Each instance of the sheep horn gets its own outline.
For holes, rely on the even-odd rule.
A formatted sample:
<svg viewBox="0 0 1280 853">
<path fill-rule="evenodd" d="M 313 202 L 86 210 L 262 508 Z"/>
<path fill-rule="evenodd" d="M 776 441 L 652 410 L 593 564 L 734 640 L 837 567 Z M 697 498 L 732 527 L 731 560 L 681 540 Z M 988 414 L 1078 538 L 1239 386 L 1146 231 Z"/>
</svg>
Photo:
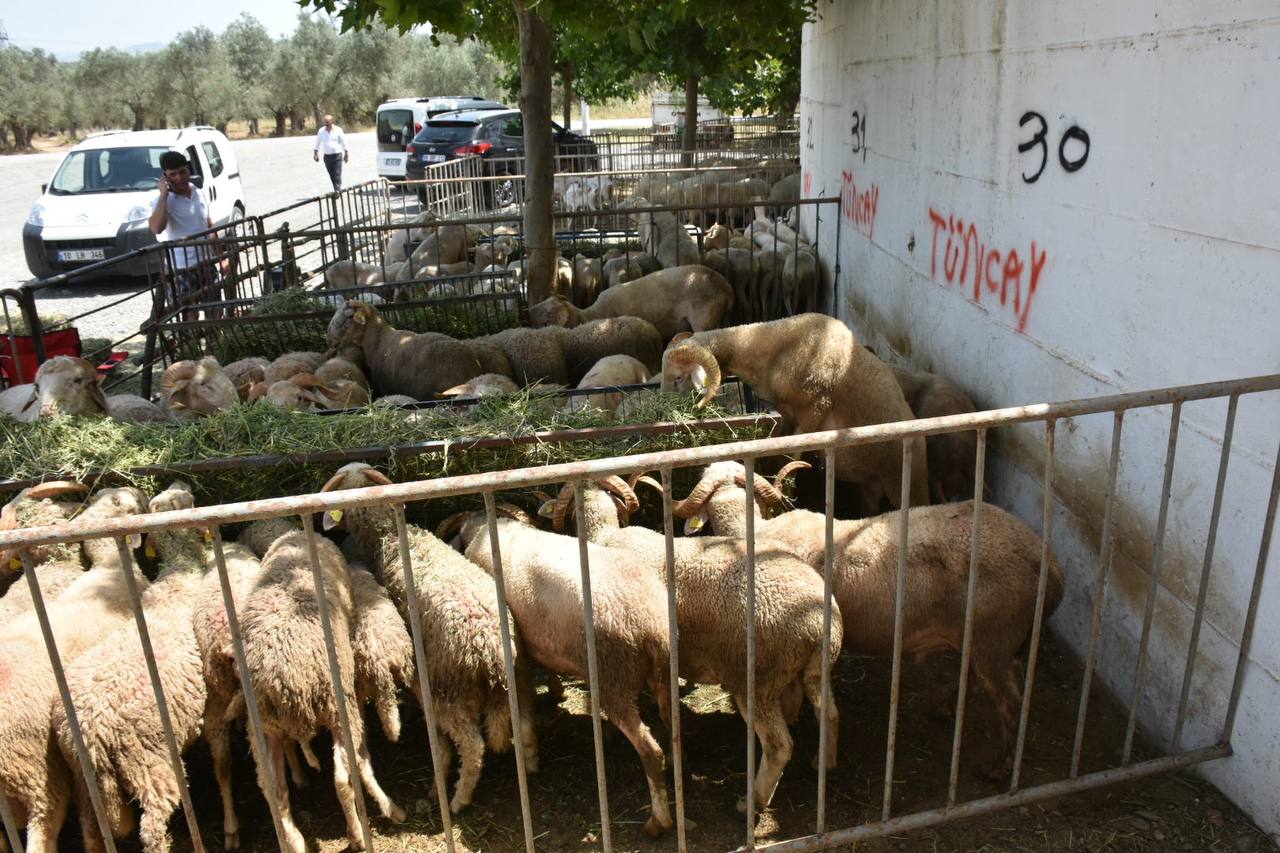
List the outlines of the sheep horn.
<svg viewBox="0 0 1280 853">
<path fill-rule="evenodd" d="M 460 530 L 465 521 L 469 519 L 474 511 L 462 511 L 451 515 L 445 518 L 436 528 L 435 534 L 439 539 L 447 541 L 454 533 Z"/>
<path fill-rule="evenodd" d="M 636 484 L 644 484 L 649 486 L 657 491 L 661 494 L 663 490 L 662 484 L 650 477 L 647 473 L 641 472 L 637 472 L 628 477 L 628 484 L 634 492 Z"/>
<path fill-rule="evenodd" d="M 102 414 L 109 416 L 110 412 L 107 399 L 101 387 L 101 382 L 104 377 L 97 377 L 92 381 L 90 391 L 90 397 L 93 402 L 99 409 Z"/>
<path fill-rule="evenodd" d="M 37 500 L 56 497 L 71 493 L 84 493 L 89 491 L 89 485 L 72 481 L 50 481 L 27 488 L 23 493 L 28 499 Z"/>
<path fill-rule="evenodd" d="M 330 477 L 321 488 L 319 492 L 328 492 L 336 489 L 345 479 L 347 472 L 340 470 Z"/>
<path fill-rule="evenodd" d="M 772 506 L 782 503 L 783 495 L 761 475 L 755 474 L 753 480 L 753 489 L 755 497 L 762 502 Z M 745 471 L 735 474 L 734 481 L 738 486 L 745 486 Z"/>
<path fill-rule="evenodd" d="M 532 527 L 536 525 L 533 519 L 526 511 L 519 507 L 507 502 L 497 502 L 495 508 L 499 514 L 504 515 L 521 523 Z"/>
<path fill-rule="evenodd" d="M 639 499 L 630 485 L 620 477 L 616 475 L 610 475 L 600 479 L 600 485 L 620 498 L 627 514 L 630 515 L 639 509 Z"/>
<path fill-rule="evenodd" d="M 707 501 L 719 486 L 719 481 L 704 476 L 694 487 L 685 499 L 677 501 L 673 501 L 672 508 L 673 515 L 682 518 L 691 518 L 699 514 Z"/>
<path fill-rule="evenodd" d="M 378 469 L 370 467 L 364 470 L 364 474 L 375 483 L 379 485 L 393 485 L 394 483 L 384 474 Z"/>
<path fill-rule="evenodd" d="M 795 470 L 808 469 L 812 467 L 810 463 L 800 460 L 796 460 L 787 463 L 778 471 L 773 480 L 773 486 L 777 491 L 782 492 L 785 477 Z"/>
<path fill-rule="evenodd" d="M 562 488 L 556 498 L 553 515 L 553 529 L 558 532 L 564 528 L 566 517 L 570 508 L 574 504 L 575 494 L 572 483 L 566 483 Z"/>
</svg>

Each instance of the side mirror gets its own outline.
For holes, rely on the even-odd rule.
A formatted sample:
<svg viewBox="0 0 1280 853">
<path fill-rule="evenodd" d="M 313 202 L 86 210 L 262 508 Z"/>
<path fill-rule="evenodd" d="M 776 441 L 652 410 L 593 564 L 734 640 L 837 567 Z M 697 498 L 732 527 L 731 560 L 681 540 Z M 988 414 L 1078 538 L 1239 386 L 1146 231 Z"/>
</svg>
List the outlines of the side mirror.
<svg viewBox="0 0 1280 853">
<path fill-rule="evenodd" d="M 197 188 L 202 188 L 204 181 L 204 174 L 193 174 L 190 178 L 190 183 Z"/>
</svg>

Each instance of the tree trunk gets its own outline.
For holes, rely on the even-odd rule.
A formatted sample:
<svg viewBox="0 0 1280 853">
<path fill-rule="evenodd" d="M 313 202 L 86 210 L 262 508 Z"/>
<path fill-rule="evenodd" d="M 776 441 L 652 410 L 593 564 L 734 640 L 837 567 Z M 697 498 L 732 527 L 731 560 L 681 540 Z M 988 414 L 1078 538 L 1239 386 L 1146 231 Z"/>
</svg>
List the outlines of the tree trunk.
<svg viewBox="0 0 1280 853">
<path fill-rule="evenodd" d="M 693 166 L 693 153 L 696 149 L 698 118 L 698 96 L 699 76 L 694 73 L 690 73 L 687 78 L 686 84 L 684 121 L 681 165 L 686 168 Z"/>
<path fill-rule="evenodd" d="M 275 122 L 275 127 L 273 133 L 273 137 L 283 137 L 286 132 L 286 111 L 282 110 L 273 110 L 272 112 Z"/>
<path fill-rule="evenodd" d="M 132 130 L 136 132 L 141 131 L 145 128 L 145 110 L 140 106 L 130 106 L 134 114 Z"/>
<path fill-rule="evenodd" d="M 561 71 L 564 99 L 563 110 L 563 127 L 567 130 L 571 129 L 572 93 L 573 92 L 572 85 L 574 81 L 574 65 L 571 61 L 565 63 Z"/>
<path fill-rule="evenodd" d="M 551 123 L 551 31 L 547 21 L 537 12 L 527 7 L 524 0 L 512 0 L 519 22 L 521 77 L 520 107 L 523 115 L 525 150 L 525 183 L 523 220 L 528 302 L 534 304 L 552 295 L 556 266 L 556 251 L 552 213 L 553 207 L 554 150 Z"/>
<path fill-rule="evenodd" d="M 18 150 L 24 150 L 30 147 L 30 135 L 27 128 L 19 124 L 13 125 L 14 137 L 14 147 Z"/>
<path fill-rule="evenodd" d="M 9 148 L 9 131 L 8 127 L 4 125 L 0 125 L 0 148 Z"/>
<path fill-rule="evenodd" d="M 259 126 L 259 118 L 254 118 L 249 121 L 249 131 L 251 136 L 256 137 L 260 134 Z"/>
</svg>

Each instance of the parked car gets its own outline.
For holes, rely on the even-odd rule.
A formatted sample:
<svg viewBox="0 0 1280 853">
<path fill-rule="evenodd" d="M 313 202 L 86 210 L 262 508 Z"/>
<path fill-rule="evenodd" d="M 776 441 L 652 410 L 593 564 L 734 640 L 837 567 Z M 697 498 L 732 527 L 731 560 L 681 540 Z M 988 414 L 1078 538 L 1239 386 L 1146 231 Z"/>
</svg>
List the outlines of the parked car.
<svg viewBox="0 0 1280 853">
<path fill-rule="evenodd" d="M 157 240 L 147 226 L 160 174 L 159 156 L 172 149 L 184 153 L 192 163 L 192 183 L 203 189 L 215 225 L 245 216 L 245 201 L 237 161 L 227 137 L 210 126 L 192 126 L 187 128 L 141 131 L 108 131 L 90 136 L 69 151 L 31 209 L 22 233 L 27 265 L 34 276 L 44 278 L 128 253 Z M 125 276 L 146 274 L 147 258 L 137 258 L 103 274 Z"/>
<path fill-rule="evenodd" d="M 460 110 L 509 109 L 505 104 L 473 96 L 439 96 L 427 98 L 401 98 L 388 101 L 380 105 L 376 110 L 377 160 L 377 175 L 393 180 L 403 180 L 405 176 L 405 150 L 408 144 L 430 118 L 442 113 Z"/>
<path fill-rule="evenodd" d="M 471 155 L 483 157 L 486 176 L 522 174 L 524 153 L 523 116 L 519 110 L 463 111 L 442 114 L 426 122 L 407 149 L 406 177 L 411 180 L 423 180 L 428 166 Z M 552 122 L 557 172 L 590 171 L 599 169 L 598 147 L 587 137 L 567 130 Z M 486 198 L 500 205 L 514 200 L 514 189 L 510 182 L 497 182 L 496 194 L 486 193 Z M 425 191 L 419 190 L 419 197 L 425 199 Z"/>
</svg>

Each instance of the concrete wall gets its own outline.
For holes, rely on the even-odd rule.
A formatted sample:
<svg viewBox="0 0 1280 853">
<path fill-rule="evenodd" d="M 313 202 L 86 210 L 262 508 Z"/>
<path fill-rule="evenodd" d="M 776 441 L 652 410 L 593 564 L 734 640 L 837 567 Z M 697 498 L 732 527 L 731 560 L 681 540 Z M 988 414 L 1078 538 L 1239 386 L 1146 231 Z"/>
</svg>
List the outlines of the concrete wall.
<svg viewBox="0 0 1280 853">
<path fill-rule="evenodd" d="M 1280 22 L 1274 0 L 1220 4 L 1197 0 L 1128 3 L 977 0 L 836 0 L 804 31 L 801 148 L 806 196 L 842 196 L 837 314 L 885 356 L 952 377 L 986 408 L 1233 378 L 1280 371 Z M 1241 399 L 1185 741 L 1192 747 L 1217 742 L 1227 705 L 1280 437 L 1280 393 Z M 1226 403 L 1190 403 L 1183 409 L 1141 720 L 1144 732 L 1163 750 L 1176 711 L 1222 445 Z M 1129 704 L 1147 591 L 1170 417 L 1166 407 L 1133 412 L 1125 419 L 1116 506 L 1117 553 L 1105 591 L 1100 682 Z M 1087 647 L 1113 419 L 1103 414 L 1058 425 L 1053 546 L 1069 573 L 1068 595 L 1050 626 L 1082 652 Z M 1280 565 L 1274 552 L 1232 741 L 1237 755 L 1205 767 L 1206 774 L 1272 834 L 1280 827 Z M 1044 428 L 1018 427 L 992 437 L 994 498 L 1040 528 Z M 822 242 L 833 246 L 837 223 L 823 221 Z"/>
</svg>

